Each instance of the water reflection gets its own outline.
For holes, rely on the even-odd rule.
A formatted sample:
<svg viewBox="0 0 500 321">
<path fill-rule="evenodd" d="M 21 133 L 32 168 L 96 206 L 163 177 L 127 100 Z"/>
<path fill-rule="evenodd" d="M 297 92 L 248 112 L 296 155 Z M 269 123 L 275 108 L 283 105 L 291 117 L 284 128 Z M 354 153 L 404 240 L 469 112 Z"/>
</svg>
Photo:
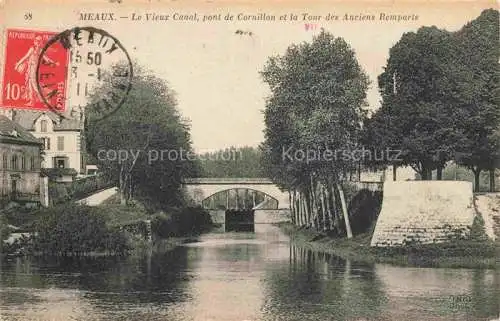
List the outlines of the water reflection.
<svg viewBox="0 0 500 321">
<path fill-rule="evenodd" d="M 250 320 L 254 321 L 363 320 L 476 320 L 490 320 L 499 314 L 500 272 L 490 270 L 431 269 L 401 268 L 391 266 L 363 264 L 322 253 L 317 253 L 290 245 L 288 238 L 273 226 L 255 225 L 255 232 L 211 234 L 204 235 L 198 242 L 186 244 L 166 253 L 146 253 L 142 256 L 123 259 L 102 258 L 62 259 L 16 259 L 0 262 L 0 315 L 6 320 L 108 320 L 229 321 Z"/>
<path fill-rule="evenodd" d="M 268 278 L 268 296 L 269 300 L 264 308 L 265 312 L 269 319 L 288 320 L 353 320 L 363 318 L 372 320 L 378 318 L 382 306 L 386 300 L 382 289 L 382 285 L 373 272 L 374 266 L 356 264 L 328 254 L 314 252 L 291 246 L 290 251 L 290 264 L 279 270 L 270 271 Z"/>
</svg>

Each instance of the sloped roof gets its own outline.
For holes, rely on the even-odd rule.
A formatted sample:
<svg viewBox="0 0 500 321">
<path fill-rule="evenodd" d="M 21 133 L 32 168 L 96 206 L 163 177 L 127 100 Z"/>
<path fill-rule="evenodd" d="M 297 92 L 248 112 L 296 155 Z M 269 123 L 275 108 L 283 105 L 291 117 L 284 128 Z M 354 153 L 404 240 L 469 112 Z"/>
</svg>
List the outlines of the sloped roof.
<svg viewBox="0 0 500 321">
<path fill-rule="evenodd" d="M 20 125 L 12 121 L 7 117 L 3 115 L 0 115 L 0 142 L 7 142 L 25 144 L 41 144 L 41 140 L 40 140 L 35 137 L 28 131 Z"/>
<path fill-rule="evenodd" d="M 36 111 L 18 110 L 14 112 L 13 120 L 25 128 L 29 130 L 34 130 L 34 123 L 40 116 L 44 114 L 48 116 L 54 123 L 54 130 L 80 130 L 80 121 L 76 119 L 65 119 L 54 113 L 49 111 L 46 112 Z"/>
</svg>

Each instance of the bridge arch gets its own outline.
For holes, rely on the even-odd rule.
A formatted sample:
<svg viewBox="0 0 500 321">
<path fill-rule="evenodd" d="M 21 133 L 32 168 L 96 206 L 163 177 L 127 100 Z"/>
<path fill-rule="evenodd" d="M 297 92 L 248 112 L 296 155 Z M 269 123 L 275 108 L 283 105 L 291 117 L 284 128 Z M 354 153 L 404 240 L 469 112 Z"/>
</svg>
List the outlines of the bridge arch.
<svg viewBox="0 0 500 321">
<path fill-rule="evenodd" d="M 281 191 L 278 186 L 268 179 L 264 178 L 193 178 L 184 181 L 183 186 L 186 193 L 196 204 L 201 205 L 204 200 L 213 195 L 227 190 L 242 189 L 254 190 L 265 194 L 278 201 L 278 209 L 289 209 L 290 204 L 288 192 Z"/>
<path fill-rule="evenodd" d="M 201 203 L 204 208 L 211 209 L 222 209 L 217 207 L 209 203 L 214 203 L 214 196 L 221 194 L 225 196 L 223 196 L 224 202 L 224 209 L 239 208 L 241 204 L 245 205 L 250 204 L 252 208 L 271 209 L 277 209 L 279 206 L 279 200 L 273 196 L 255 188 L 238 188 L 236 189 L 224 189 L 213 194 L 207 196 L 201 200 Z M 245 197 L 238 192 L 242 190 L 250 191 L 251 195 L 250 200 L 246 199 L 242 199 L 239 197 Z M 260 199 L 256 197 L 257 193 L 263 194 L 264 198 Z M 233 195 L 230 195 L 234 190 L 236 193 L 232 193 Z M 235 198 L 230 200 L 230 197 Z"/>
</svg>

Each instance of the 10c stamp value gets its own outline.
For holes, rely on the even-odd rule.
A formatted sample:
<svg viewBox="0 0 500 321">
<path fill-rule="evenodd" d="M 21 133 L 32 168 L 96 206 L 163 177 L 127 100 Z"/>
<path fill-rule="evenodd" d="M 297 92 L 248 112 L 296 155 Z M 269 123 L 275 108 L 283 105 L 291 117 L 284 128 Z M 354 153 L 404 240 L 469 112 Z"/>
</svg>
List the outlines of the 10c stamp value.
<svg viewBox="0 0 500 321">
<path fill-rule="evenodd" d="M 56 44 L 48 50 L 43 50 L 44 45 L 56 34 L 55 32 L 11 29 L 6 29 L 6 36 L 5 57 L 3 78 L 2 107 L 39 110 L 49 110 L 48 104 L 59 112 L 64 112 L 66 108 L 67 84 L 67 70 L 69 59 L 68 53 L 61 44 Z M 48 81 L 38 88 L 37 73 L 37 66 L 40 62 L 40 73 L 45 75 Z"/>
</svg>

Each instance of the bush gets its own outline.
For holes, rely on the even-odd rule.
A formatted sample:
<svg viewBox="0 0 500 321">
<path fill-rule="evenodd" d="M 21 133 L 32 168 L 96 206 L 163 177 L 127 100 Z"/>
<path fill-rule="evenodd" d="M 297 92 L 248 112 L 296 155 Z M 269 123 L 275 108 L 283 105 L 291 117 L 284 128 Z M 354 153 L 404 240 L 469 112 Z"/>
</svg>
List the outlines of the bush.
<svg viewBox="0 0 500 321">
<path fill-rule="evenodd" d="M 170 209 L 168 214 L 164 213 L 160 213 L 153 216 L 151 224 L 152 232 L 155 237 L 162 238 L 174 237 L 200 233 L 207 229 L 212 223 L 209 213 L 200 207 L 188 207 L 183 209 L 174 208 Z"/>
<path fill-rule="evenodd" d="M 39 214 L 39 209 L 26 208 L 21 206 L 14 208 L 5 210 L 3 214 L 8 224 L 18 227 L 22 231 L 30 231 L 34 222 Z"/>
<path fill-rule="evenodd" d="M 35 223 L 34 228 L 36 233 L 33 239 L 33 251 L 54 255 L 81 255 L 88 254 L 92 252 L 107 252 L 120 255 L 125 253 L 129 248 L 126 237 L 123 233 L 111 228 L 106 225 L 105 217 L 100 213 L 98 208 L 91 207 L 80 205 L 69 204 L 43 210 Z"/>
<path fill-rule="evenodd" d="M 60 178 L 64 176 L 69 176 L 76 177 L 78 173 L 77 171 L 71 168 L 41 168 L 41 174 L 45 176 L 49 177 L 50 180 L 54 180 L 58 178 Z"/>
<path fill-rule="evenodd" d="M 3 242 L 8 238 L 10 234 L 10 230 L 8 226 L 7 221 L 4 216 L 0 212 L 0 253 L 4 252 L 3 251 Z"/>
<path fill-rule="evenodd" d="M 49 199 L 52 204 L 60 204 L 68 201 L 72 198 L 68 191 L 66 184 L 62 183 L 49 182 Z"/>
<path fill-rule="evenodd" d="M 348 208 L 348 210 L 352 231 L 354 235 L 370 232 L 376 221 L 380 212 L 382 203 L 382 192 L 378 191 L 373 192 L 366 189 L 362 189 L 355 195 L 351 199 Z"/>
</svg>

